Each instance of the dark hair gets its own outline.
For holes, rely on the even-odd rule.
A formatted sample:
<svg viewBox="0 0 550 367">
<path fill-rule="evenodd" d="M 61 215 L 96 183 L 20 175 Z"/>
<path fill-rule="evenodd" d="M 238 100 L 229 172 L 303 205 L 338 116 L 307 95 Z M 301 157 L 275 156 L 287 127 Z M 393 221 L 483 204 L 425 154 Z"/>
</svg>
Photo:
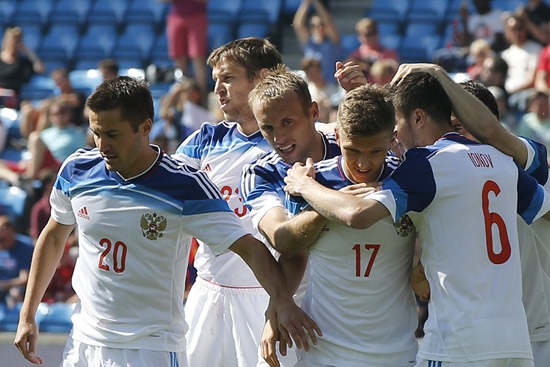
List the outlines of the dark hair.
<svg viewBox="0 0 550 367">
<path fill-rule="evenodd" d="M 88 98 L 85 104 L 94 112 L 100 112 L 120 109 L 121 115 L 130 122 L 133 128 L 134 132 L 137 132 L 141 123 L 148 119 L 154 120 L 154 109 L 152 96 L 148 84 L 142 79 L 138 79 L 126 76 L 119 76 L 102 82 Z"/>
<path fill-rule="evenodd" d="M 479 82 L 471 80 L 470 80 L 459 83 L 466 91 L 473 95 L 478 99 L 499 119 L 500 119 L 497 101 L 494 96 L 486 86 Z"/>
<path fill-rule="evenodd" d="M 118 74 L 119 72 L 119 65 L 116 59 L 108 58 L 106 59 L 102 59 L 99 63 L 99 67 L 107 70 L 114 74 Z"/>
<path fill-rule="evenodd" d="M 422 109 L 433 119 L 435 123 L 450 125 L 450 120 L 452 108 L 451 102 L 438 80 L 433 76 L 425 72 L 416 72 L 407 75 L 396 84 L 392 84 L 391 91 L 392 100 L 396 111 L 402 113 L 405 117 L 409 117 L 414 110 L 418 108 Z"/>
<path fill-rule="evenodd" d="M 508 64 L 502 57 L 497 55 L 493 57 L 493 60 L 492 71 L 495 72 L 501 73 L 504 77 L 506 77 L 508 73 Z"/>
<path fill-rule="evenodd" d="M 234 40 L 215 49 L 210 55 L 207 60 L 207 64 L 212 67 L 215 67 L 223 61 L 231 62 L 239 65 L 247 70 L 248 77 L 251 82 L 263 68 L 272 69 L 278 65 L 283 63 L 281 55 L 273 44 L 269 41 L 265 39 L 253 37 Z"/>
<path fill-rule="evenodd" d="M 357 135 L 367 137 L 386 131 L 390 137 L 393 132 L 395 125 L 395 113 L 393 105 L 389 97 L 388 91 L 385 87 L 375 84 L 370 85 L 365 85 L 354 89 L 347 93 L 338 108 L 337 125 L 339 132 L 348 135 Z"/>
</svg>

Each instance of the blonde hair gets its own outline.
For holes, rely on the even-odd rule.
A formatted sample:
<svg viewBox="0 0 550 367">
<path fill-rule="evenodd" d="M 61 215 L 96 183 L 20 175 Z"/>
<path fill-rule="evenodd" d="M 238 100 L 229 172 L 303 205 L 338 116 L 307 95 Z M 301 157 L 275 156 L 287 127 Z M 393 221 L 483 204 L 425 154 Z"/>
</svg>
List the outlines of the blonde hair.
<svg viewBox="0 0 550 367">
<path fill-rule="evenodd" d="M 2 50 L 4 49 L 8 40 L 8 39 L 17 38 L 22 38 L 23 36 L 23 32 L 21 28 L 16 26 L 17 27 L 12 27 L 6 28 L 6 29 L 3 36 L 2 45 Z"/>
</svg>

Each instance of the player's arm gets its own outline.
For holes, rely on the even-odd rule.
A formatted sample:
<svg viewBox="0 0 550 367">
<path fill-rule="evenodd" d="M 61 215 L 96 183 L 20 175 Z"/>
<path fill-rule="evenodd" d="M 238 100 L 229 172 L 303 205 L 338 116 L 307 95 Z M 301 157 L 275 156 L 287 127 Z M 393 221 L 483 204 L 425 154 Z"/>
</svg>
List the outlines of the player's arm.
<svg viewBox="0 0 550 367">
<path fill-rule="evenodd" d="M 35 313 L 48 285 L 54 274 L 63 253 L 66 241 L 75 225 L 63 225 L 50 218 L 46 226 L 38 238 L 33 254 L 24 301 L 20 313 L 20 317 L 14 343 L 28 361 L 37 364 L 43 363 L 41 357 L 35 355 L 36 351 L 36 344 L 38 333 L 38 329 L 35 319 Z"/>
<path fill-rule="evenodd" d="M 465 90 L 451 79 L 444 69 L 439 66 L 432 64 L 402 64 L 391 83 L 397 82 L 407 74 L 417 71 L 427 72 L 436 77 L 451 100 L 453 112 L 468 131 L 478 139 L 484 143 L 492 145 L 503 153 L 513 157 L 515 161 L 523 167 L 527 166 L 528 152 L 524 143 L 517 137 L 504 128 L 498 120 L 488 108 L 476 97 Z"/>
<path fill-rule="evenodd" d="M 352 228 L 365 229 L 390 214 L 387 208 L 376 200 L 366 199 L 359 200 L 353 195 L 327 188 L 316 181 L 312 176 L 313 162 L 308 158 L 306 166 L 296 163 L 287 173 L 285 180 L 286 185 L 285 189 L 289 194 L 302 197 L 321 215 L 326 218 L 343 224 Z"/>
<path fill-rule="evenodd" d="M 309 351 L 309 345 L 307 332 L 313 343 L 316 344 L 316 335 L 322 335 L 321 331 L 315 322 L 295 304 L 290 291 L 286 285 L 284 277 L 280 267 L 264 244 L 263 244 L 251 235 L 245 235 L 233 243 L 229 248 L 243 258 L 243 259 L 253 271 L 257 279 L 270 296 L 273 307 L 277 315 L 279 329 L 281 333 L 281 340 L 285 343 L 291 346 L 294 339 L 297 348 L 303 348 Z"/>
</svg>

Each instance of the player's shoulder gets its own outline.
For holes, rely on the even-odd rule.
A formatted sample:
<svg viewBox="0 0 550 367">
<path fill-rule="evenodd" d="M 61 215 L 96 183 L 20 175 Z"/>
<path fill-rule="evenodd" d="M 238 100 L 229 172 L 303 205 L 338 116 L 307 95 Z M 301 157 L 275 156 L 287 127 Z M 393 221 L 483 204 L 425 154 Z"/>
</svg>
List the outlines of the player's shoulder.
<svg viewBox="0 0 550 367">
<path fill-rule="evenodd" d="M 82 148 L 77 150 L 67 157 L 63 163 L 61 167 L 62 171 L 68 167 L 75 169 L 82 167 L 89 167 L 103 162 L 103 158 L 101 154 L 97 148 Z"/>
<path fill-rule="evenodd" d="M 291 167 L 286 163 L 282 159 L 277 153 L 276 151 L 269 151 L 260 156 L 256 161 L 251 163 L 246 166 L 248 171 L 267 170 L 276 170 L 276 166 L 280 166 Z"/>
</svg>

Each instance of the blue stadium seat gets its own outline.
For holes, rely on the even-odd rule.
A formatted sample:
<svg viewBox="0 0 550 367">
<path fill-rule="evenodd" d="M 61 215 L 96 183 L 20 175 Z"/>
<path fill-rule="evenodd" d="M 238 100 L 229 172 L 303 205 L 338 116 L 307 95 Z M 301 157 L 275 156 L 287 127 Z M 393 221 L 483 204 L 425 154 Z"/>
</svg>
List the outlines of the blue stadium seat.
<svg viewBox="0 0 550 367">
<path fill-rule="evenodd" d="M 43 28 L 48 24 L 50 15 L 52 11 L 54 1 L 48 0 L 22 0 L 17 2 L 18 4 L 12 19 L 15 24 L 19 25 L 32 23 L 36 24 L 40 24 Z"/>
<path fill-rule="evenodd" d="M 160 2 L 157 0 L 142 0 L 138 1 L 132 1 L 124 17 L 126 22 L 142 22 L 153 23 L 157 25 L 162 24 L 164 21 L 169 8 L 170 4 L 166 2 Z"/>
<path fill-rule="evenodd" d="M 135 24 L 128 24 L 125 30 L 118 38 L 113 51 L 113 55 L 120 63 L 124 62 L 127 67 L 143 67 L 143 63 L 149 59 L 154 40 L 155 34 L 153 24 L 137 23 Z M 135 63 L 131 63 L 133 59 Z"/>
<path fill-rule="evenodd" d="M 414 0 L 410 7 L 409 12 L 407 18 L 409 20 L 436 20 L 441 23 L 445 18 L 448 5 L 448 0 Z"/>
<path fill-rule="evenodd" d="M 166 35 L 163 33 L 160 34 L 158 34 L 154 41 L 150 56 L 150 63 L 162 67 L 168 67 L 173 66 L 173 60 L 169 57 L 168 52 L 168 43 Z"/>
<path fill-rule="evenodd" d="M 237 38 L 251 37 L 255 37 L 264 38 L 268 37 L 270 33 L 270 27 L 268 23 L 260 21 L 252 20 L 244 20 L 237 26 Z"/>
<path fill-rule="evenodd" d="M 124 17 L 130 4 L 130 0 L 95 0 L 88 15 L 88 20 L 87 18 L 89 24 L 106 23 L 117 24 L 115 25 L 120 26 L 124 21 Z"/>
<path fill-rule="evenodd" d="M 407 40 L 407 42 L 414 42 L 414 38 L 420 38 L 429 35 L 434 35 L 439 34 L 439 23 L 436 21 L 411 21 L 406 24 L 404 32 L 404 36 Z"/>
<path fill-rule="evenodd" d="M 17 222 L 23 217 L 25 209 L 26 202 L 28 197 L 28 193 L 24 190 L 18 187 L 12 186 L 0 186 L 0 203 L 4 208 L 8 210 L 8 214 L 11 218 Z"/>
<path fill-rule="evenodd" d="M 24 24 L 20 25 L 23 31 L 23 36 L 25 44 L 31 49 L 36 51 L 41 42 L 42 38 L 42 26 L 37 23 L 32 23 L 28 24 Z"/>
<path fill-rule="evenodd" d="M 380 37 L 388 35 L 392 35 L 401 34 L 401 23 L 396 21 L 387 20 L 377 21 L 378 32 Z"/>
<path fill-rule="evenodd" d="M 398 34 L 392 34 L 390 35 L 380 35 L 379 38 L 380 42 L 386 47 L 391 49 L 396 50 L 398 49 L 401 43 L 402 36 Z"/>
<path fill-rule="evenodd" d="M 216 1 L 208 1 L 207 6 L 207 14 L 209 18 L 221 18 L 232 19 L 236 17 L 239 13 L 242 5 L 242 0 L 218 0 Z"/>
<path fill-rule="evenodd" d="M 67 24 L 53 24 L 50 28 L 48 32 L 43 38 L 39 47 L 38 52 L 41 55 L 51 52 L 62 52 L 67 60 L 73 59 L 72 58 L 79 41 L 79 25 L 69 23 Z"/>
<path fill-rule="evenodd" d="M 95 88 L 98 85 L 102 82 L 102 76 L 100 72 L 97 68 L 99 62 L 95 62 L 95 65 L 88 69 L 79 69 L 73 70 L 69 72 L 69 78 L 74 88 L 78 90 L 83 91 L 87 94 L 91 93 Z"/>
<path fill-rule="evenodd" d="M 76 24 L 82 27 L 86 24 L 89 12 L 91 8 L 92 0 L 57 0 L 50 15 L 50 21 L 54 23 L 69 23 Z"/>
<path fill-rule="evenodd" d="M 293 18 L 301 2 L 301 0 L 283 0 L 282 11 L 282 15 L 288 18 Z"/>
<path fill-rule="evenodd" d="M 48 311 L 43 317 L 39 325 L 41 331 L 46 332 L 68 333 L 72 329 L 72 325 L 71 316 L 74 310 L 75 304 L 59 303 L 54 303 L 49 306 Z"/>
<path fill-rule="evenodd" d="M 281 13 L 282 5 L 282 0 L 264 0 L 260 1 L 256 0 L 243 0 L 239 14 L 239 18 L 241 22 L 244 20 L 252 20 L 267 21 L 271 25 L 275 25 L 278 21 Z"/>
<path fill-rule="evenodd" d="M 3 23 L 8 23 L 13 21 L 13 16 L 16 9 L 17 3 L 16 1 L 12 0 L 0 0 L 0 19 L 1 17 Z"/>
<path fill-rule="evenodd" d="M 14 308 L 9 309 L 5 304 L 0 303 L 0 331 L 16 332 L 19 319 L 19 313 L 22 307 L 22 303 L 17 303 Z M 38 306 L 37 311 L 35 315 L 35 320 L 39 326 L 42 321 L 44 316 L 48 309 L 48 304 L 41 302 Z"/>
<path fill-rule="evenodd" d="M 356 50 L 360 45 L 357 34 L 355 33 L 349 33 L 345 34 L 341 34 L 341 45 L 343 53 L 343 54 L 346 58 L 352 52 Z"/>
<path fill-rule="evenodd" d="M 214 49 L 222 45 L 227 43 L 236 38 L 235 35 L 235 31 L 232 24 L 227 22 L 217 22 L 211 19 L 208 25 L 208 49 Z"/>
<path fill-rule="evenodd" d="M 492 7 L 495 8 L 505 11 L 514 12 L 521 6 L 525 6 L 526 1 L 524 0 L 493 0 L 492 3 Z"/>
<path fill-rule="evenodd" d="M 377 20 L 377 21 L 388 20 L 400 22 L 404 20 L 410 6 L 411 0 L 372 0 L 370 8 L 365 13 L 367 16 Z"/>
</svg>

